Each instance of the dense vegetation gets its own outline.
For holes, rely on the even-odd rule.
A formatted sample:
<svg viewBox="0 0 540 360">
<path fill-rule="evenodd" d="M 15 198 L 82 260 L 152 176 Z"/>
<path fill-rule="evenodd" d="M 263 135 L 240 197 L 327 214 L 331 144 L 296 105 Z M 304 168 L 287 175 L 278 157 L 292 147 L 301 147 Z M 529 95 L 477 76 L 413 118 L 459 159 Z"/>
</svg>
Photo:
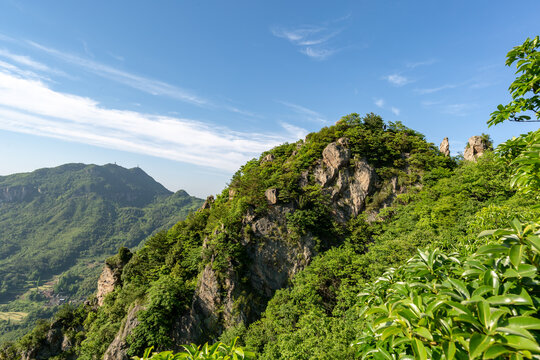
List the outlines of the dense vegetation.
<svg viewBox="0 0 540 360">
<path fill-rule="evenodd" d="M 116 252 L 119 246 L 136 247 L 144 239 L 160 228 L 169 227 L 200 206 L 201 200 L 191 197 L 183 191 L 173 194 L 138 168 L 127 169 L 111 164 L 103 166 L 76 164 L 68 164 L 56 168 L 42 169 L 29 173 L 0 177 L 0 333 L 3 339 L 16 337 L 26 325 L 32 325 L 37 318 L 50 317 L 60 299 L 83 300 L 95 291 L 97 278 L 105 258 Z M 20 319 L 13 318 L 17 314 L 26 315 Z"/>
<path fill-rule="evenodd" d="M 352 114 L 302 141 L 277 147 L 244 165 L 210 207 L 197 211 L 168 230 L 154 235 L 132 256 L 122 272 L 122 285 L 116 288 L 99 308 L 90 304 L 63 310 L 49 323 L 42 323 L 15 344 L 5 344 L 0 359 L 11 359 L 44 346 L 51 331 L 61 329 L 70 349 L 55 355 L 54 359 L 101 359 L 113 341 L 122 343 L 130 357 L 144 354 L 142 359 L 251 359 L 253 350 L 259 359 L 476 359 L 519 359 L 540 357 L 539 281 L 540 251 L 540 160 L 538 153 L 540 130 L 509 140 L 494 151 L 487 151 L 474 163 L 444 156 L 420 134 L 398 123 L 385 124 L 379 116 Z M 253 234 L 252 221 L 270 215 L 282 223 L 278 240 L 284 248 L 308 239 L 313 243 L 313 257 L 308 264 L 298 260 L 303 269 L 269 298 L 250 282 L 252 255 L 264 241 Z M 314 169 L 320 166 L 323 150 L 339 139 L 350 149 L 350 169 L 364 161 L 375 169 L 377 182 L 364 203 L 364 211 L 356 216 L 341 217 L 329 194 L 332 190 L 318 184 Z M 221 294 L 235 287 L 233 319 L 223 317 L 224 305 L 195 325 L 205 330 L 198 338 L 199 342 L 211 341 L 215 344 L 181 346 L 177 341 L 182 323 L 197 315 L 194 305 L 202 276 L 211 272 Z M 528 58 L 538 45 L 538 39 L 513 50 L 514 60 Z M 516 116 L 502 106 L 492 115 L 496 123 Z M 538 94 L 538 77 L 526 78 L 533 83 L 518 95 Z M 119 330 L 136 319 L 137 324 L 124 339 Z M 270 189 L 278 196 L 278 205 L 272 204 L 264 194 Z M 280 216 L 272 212 L 278 207 L 286 211 Z M 151 354 L 150 345 L 162 353 Z"/>
</svg>

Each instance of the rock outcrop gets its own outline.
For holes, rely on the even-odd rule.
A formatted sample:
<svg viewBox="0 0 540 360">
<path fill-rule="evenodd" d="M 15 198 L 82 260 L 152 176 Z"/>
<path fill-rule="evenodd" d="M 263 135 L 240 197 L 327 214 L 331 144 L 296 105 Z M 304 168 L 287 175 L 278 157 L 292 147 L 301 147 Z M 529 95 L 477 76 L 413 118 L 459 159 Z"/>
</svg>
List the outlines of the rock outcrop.
<svg viewBox="0 0 540 360">
<path fill-rule="evenodd" d="M 17 186 L 11 186 L 0 188 L 0 204 L 4 203 L 24 201 L 26 200 L 30 200 L 36 195 L 41 191 L 37 188 L 32 186 L 21 186 L 15 185 Z"/>
<path fill-rule="evenodd" d="M 98 280 L 97 286 L 96 299 L 98 306 L 102 306 L 104 303 L 105 297 L 115 289 L 121 282 L 121 274 L 122 272 L 120 267 L 106 264 L 103 269 L 101 274 Z"/>
<path fill-rule="evenodd" d="M 64 325 L 62 321 L 56 321 L 51 324 L 44 338 L 42 338 L 36 346 L 28 349 L 22 353 L 20 359 L 23 360 L 45 360 L 59 355 L 63 355 L 62 359 L 70 360 L 74 360 L 77 358 L 76 354 L 70 352 L 72 349 L 72 340 L 64 333 Z M 83 329 L 77 329 L 78 331 Z"/>
<path fill-rule="evenodd" d="M 129 360 L 130 358 L 127 353 L 129 348 L 126 340 L 129 335 L 133 330 L 139 323 L 137 316 L 138 312 L 144 309 L 141 305 L 135 305 L 129 310 L 125 320 L 113 341 L 109 346 L 106 351 L 104 355 L 103 360 Z"/>
<path fill-rule="evenodd" d="M 214 203 L 214 196 L 211 195 L 207 197 L 207 198 L 203 204 L 201 208 L 204 209 L 210 209 L 212 204 Z"/>
<path fill-rule="evenodd" d="M 117 286 L 121 285 L 121 277 L 124 266 L 127 264 L 133 255 L 127 247 L 121 247 L 118 254 L 106 260 L 106 261 L 101 274 L 98 280 L 96 296 L 96 301 L 98 306 L 103 306 L 106 296 L 113 291 Z"/>
<path fill-rule="evenodd" d="M 364 208 L 365 199 L 373 188 L 376 178 L 374 169 L 363 159 L 350 159 L 350 151 L 348 147 L 348 139 L 342 138 L 336 142 L 330 143 L 323 151 L 323 160 L 315 167 L 313 172 L 315 179 L 323 188 L 323 192 L 330 195 L 336 216 L 342 223 L 352 216 L 357 216 Z"/>
<path fill-rule="evenodd" d="M 484 154 L 484 152 L 492 147 L 490 141 L 486 137 L 478 136 L 472 136 L 468 141 L 464 153 L 464 159 L 468 161 L 475 161 Z"/>
<path fill-rule="evenodd" d="M 290 237 L 287 226 L 287 215 L 297 210 L 298 204 L 277 202 L 278 189 L 270 188 L 265 191 L 266 200 L 271 205 L 262 216 L 250 208 L 243 218 L 243 237 L 241 241 L 246 259 L 243 263 L 244 273 L 250 275 L 240 282 L 238 271 L 230 262 L 227 269 L 216 272 L 213 257 L 205 267 L 200 277 L 190 311 L 177 321 L 173 332 L 176 344 L 205 341 L 207 334 L 215 334 L 242 322 L 249 323 L 255 320 L 265 308 L 266 301 L 278 290 L 286 286 L 292 277 L 310 263 L 311 259 L 316 255 L 316 244 L 318 240 L 309 232 L 292 241 L 282 240 Z M 366 197 L 375 189 L 376 174 L 373 168 L 363 159 L 351 159 L 348 139 L 342 138 L 327 145 L 322 154 L 322 159 L 314 166 L 302 173 L 299 181 L 301 186 L 305 186 L 314 181 L 321 185 L 323 193 L 330 197 L 335 220 L 344 223 L 352 217 L 357 215 L 364 209 Z M 236 300 L 248 286 L 250 296 L 250 304 L 238 304 Z M 213 235 L 228 236 L 223 227 Z M 203 249 L 208 249 L 208 238 L 203 245 Z"/>
<path fill-rule="evenodd" d="M 448 157 L 450 154 L 449 142 L 448 137 L 445 137 L 441 143 L 439 149 L 441 153 Z"/>
<path fill-rule="evenodd" d="M 273 205 L 277 203 L 278 200 L 277 195 L 277 189 L 273 188 L 269 189 L 268 188 L 265 192 L 265 196 L 268 202 L 268 203 Z"/>
</svg>

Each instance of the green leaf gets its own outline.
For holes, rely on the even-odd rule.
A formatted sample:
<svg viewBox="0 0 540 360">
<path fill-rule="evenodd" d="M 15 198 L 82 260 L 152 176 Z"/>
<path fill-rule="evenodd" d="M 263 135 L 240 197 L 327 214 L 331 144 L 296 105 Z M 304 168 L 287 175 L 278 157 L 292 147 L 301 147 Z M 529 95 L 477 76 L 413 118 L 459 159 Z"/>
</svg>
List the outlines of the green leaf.
<svg viewBox="0 0 540 360">
<path fill-rule="evenodd" d="M 535 339 L 532 334 L 528 331 L 527 330 L 515 325 L 508 325 L 508 326 L 496 328 L 496 331 L 509 334 L 521 336 L 525 338 L 527 338 L 534 341 Z"/>
<path fill-rule="evenodd" d="M 497 358 L 502 355 L 504 354 L 511 353 L 511 351 L 507 348 L 501 345 L 493 345 L 488 348 L 484 353 L 484 359 L 492 359 Z"/>
<path fill-rule="evenodd" d="M 489 328 L 489 325 L 491 321 L 491 311 L 490 306 L 488 302 L 484 300 L 480 301 L 482 302 L 477 303 L 479 319 L 484 326 L 485 328 Z"/>
<path fill-rule="evenodd" d="M 534 265 L 526 264 L 521 264 L 518 266 L 518 270 L 517 270 L 521 278 L 522 277 L 529 277 L 533 278 L 535 277 L 537 273 L 537 269 Z"/>
<path fill-rule="evenodd" d="M 427 360 L 427 352 L 422 342 L 423 341 L 417 340 L 419 339 L 414 339 L 414 341 L 412 343 L 414 351 L 416 355 L 416 358 L 422 360 Z"/>
<path fill-rule="evenodd" d="M 470 358 L 473 359 L 480 356 L 490 345 L 494 340 L 490 337 L 480 333 L 476 333 L 472 335 L 472 336 L 469 342 L 469 350 Z"/>
<path fill-rule="evenodd" d="M 510 260 L 513 265 L 517 268 L 520 263 L 521 263 L 523 254 L 524 254 L 525 250 L 525 246 L 523 245 L 513 245 L 510 250 L 509 253 Z"/>
<path fill-rule="evenodd" d="M 433 337 L 431 333 L 427 328 L 423 327 L 418 327 L 413 330 L 413 332 L 416 334 L 426 339 L 433 341 Z"/>
<path fill-rule="evenodd" d="M 504 295 L 494 296 L 493 296 L 487 299 L 488 302 L 493 305 L 532 305 L 530 298 L 528 299 L 521 295 L 509 294 Z"/>
<path fill-rule="evenodd" d="M 453 360 L 456 352 L 456 347 L 454 342 L 450 341 L 451 342 L 447 342 L 443 343 L 443 350 L 446 360 Z"/>
<path fill-rule="evenodd" d="M 400 327 L 392 326 L 387 328 L 382 332 L 381 337 L 381 341 L 383 341 L 389 337 L 400 333 L 403 331 L 399 328 Z"/>
<path fill-rule="evenodd" d="M 532 351 L 536 353 L 540 353 L 540 347 L 537 342 L 528 339 L 521 336 L 512 335 L 508 335 L 503 338 L 507 341 L 504 344 L 518 350 L 527 350 Z"/>
<path fill-rule="evenodd" d="M 491 244 L 492 245 L 485 245 L 481 247 L 477 250 L 477 254 L 497 254 L 506 253 L 508 252 L 508 248 L 504 246 Z"/>
<path fill-rule="evenodd" d="M 516 326 L 518 326 L 524 329 L 536 330 L 540 330 L 540 319 L 528 316 L 520 316 L 518 317 L 512 317 L 507 320 L 509 325 Z"/>
</svg>

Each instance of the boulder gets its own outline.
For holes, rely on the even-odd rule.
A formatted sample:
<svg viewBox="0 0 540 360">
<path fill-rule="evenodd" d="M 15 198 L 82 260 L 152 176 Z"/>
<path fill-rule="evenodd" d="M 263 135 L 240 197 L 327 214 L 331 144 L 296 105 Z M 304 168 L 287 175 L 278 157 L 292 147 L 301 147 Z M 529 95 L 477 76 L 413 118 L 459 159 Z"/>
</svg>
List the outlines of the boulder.
<svg viewBox="0 0 540 360">
<path fill-rule="evenodd" d="M 212 204 L 213 204 L 214 200 L 214 196 L 213 195 L 209 195 L 206 200 L 203 204 L 201 208 L 204 209 L 210 209 Z"/>
<path fill-rule="evenodd" d="M 268 202 L 268 203 L 273 205 L 276 204 L 278 200 L 277 196 L 278 194 L 277 189 L 273 188 L 272 188 L 265 190 L 265 195 Z"/>
<path fill-rule="evenodd" d="M 351 153 L 350 149 L 348 147 L 348 138 L 340 138 L 335 142 L 330 143 L 323 151 L 323 161 L 325 165 L 333 169 L 337 169 L 345 165 L 349 162 Z"/>
<path fill-rule="evenodd" d="M 268 162 L 272 162 L 275 158 L 276 157 L 272 154 L 268 154 L 262 158 L 261 163 Z"/>
<path fill-rule="evenodd" d="M 448 157 L 449 156 L 450 156 L 449 142 L 448 137 L 445 137 L 441 143 L 439 149 L 441 153 Z"/>
<path fill-rule="evenodd" d="M 491 149 L 491 144 L 487 138 L 480 136 L 472 136 L 468 141 L 464 153 L 464 159 L 468 161 L 477 161 L 478 158 L 483 155 L 486 150 Z"/>
</svg>

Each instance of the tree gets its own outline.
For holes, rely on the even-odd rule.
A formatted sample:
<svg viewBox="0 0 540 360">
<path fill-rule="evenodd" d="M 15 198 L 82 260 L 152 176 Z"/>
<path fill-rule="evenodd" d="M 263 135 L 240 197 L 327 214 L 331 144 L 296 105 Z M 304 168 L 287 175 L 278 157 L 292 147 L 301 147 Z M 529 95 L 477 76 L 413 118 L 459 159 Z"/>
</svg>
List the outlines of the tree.
<svg viewBox="0 0 540 360">
<path fill-rule="evenodd" d="M 517 70 L 516 74 L 520 74 L 509 87 L 513 100 L 507 106 L 499 105 L 496 111 L 491 114 L 488 125 L 492 126 L 507 120 L 523 122 L 528 121 L 540 121 L 540 51 L 540 37 L 536 36 L 533 40 L 528 38 L 522 45 L 514 47 L 507 55 L 506 65 L 510 66 L 517 61 Z M 515 171 L 511 181 L 512 186 L 515 186 L 518 190 L 538 197 L 540 192 L 540 129 L 509 140 L 496 148 L 499 155 L 511 165 L 515 167 Z M 531 120 L 531 116 L 527 115 L 527 112 L 533 112 L 537 120 Z"/>
<path fill-rule="evenodd" d="M 507 55 L 506 65 L 510 66 L 517 61 L 517 69 L 516 74 L 520 74 L 508 88 L 512 96 L 512 101 L 505 106 L 498 105 L 497 110 L 492 113 L 488 123 L 489 127 L 507 120 L 523 122 L 528 121 L 540 121 L 540 53 L 538 49 L 540 46 L 540 39 L 537 35 L 533 40 L 529 38 L 521 45 L 514 47 Z M 530 115 L 524 114 L 517 114 L 532 111 L 536 119 L 532 120 Z"/>
</svg>

